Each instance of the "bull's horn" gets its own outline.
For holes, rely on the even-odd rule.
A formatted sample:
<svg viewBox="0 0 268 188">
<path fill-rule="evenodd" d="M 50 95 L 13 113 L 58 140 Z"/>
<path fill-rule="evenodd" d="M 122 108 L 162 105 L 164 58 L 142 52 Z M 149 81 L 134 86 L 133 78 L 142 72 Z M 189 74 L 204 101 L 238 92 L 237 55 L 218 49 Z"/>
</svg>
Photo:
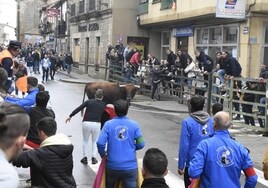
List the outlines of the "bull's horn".
<svg viewBox="0 0 268 188">
<path fill-rule="evenodd" d="M 127 85 L 119 85 L 119 87 L 125 87 Z"/>
<path fill-rule="evenodd" d="M 140 88 L 140 86 L 138 85 L 133 85 L 137 88 Z"/>
</svg>

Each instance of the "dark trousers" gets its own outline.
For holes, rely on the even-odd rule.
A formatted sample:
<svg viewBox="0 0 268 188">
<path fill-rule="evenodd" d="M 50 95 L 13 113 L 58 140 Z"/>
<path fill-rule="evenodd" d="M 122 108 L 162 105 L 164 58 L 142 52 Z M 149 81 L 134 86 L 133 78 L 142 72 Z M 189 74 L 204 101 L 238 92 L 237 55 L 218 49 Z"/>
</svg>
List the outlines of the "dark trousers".
<svg viewBox="0 0 268 188">
<path fill-rule="evenodd" d="M 133 74 L 137 74 L 138 68 L 139 68 L 139 64 L 131 62 L 130 63 L 130 64 L 133 68 Z"/>
<path fill-rule="evenodd" d="M 191 183 L 190 178 L 188 174 L 188 167 L 185 167 L 184 180 L 185 188 L 188 188 Z"/>
<path fill-rule="evenodd" d="M 253 106 L 252 105 L 242 104 L 242 111 L 246 113 L 252 114 L 252 110 Z M 254 118 L 250 116 L 244 115 L 243 115 L 245 123 L 246 124 L 250 125 L 248 124 L 255 125 Z"/>
<path fill-rule="evenodd" d="M 54 76 L 56 71 L 56 67 L 51 67 L 50 70 L 50 74 L 51 80 L 54 80 Z"/>
<path fill-rule="evenodd" d="M 137 186 L 138 169 L 128 170 L 114 170 L 106 168 L 106 188 L 114 188 L 117 182 L 122 181 L 125 188 L 136 188 Z"/>
<path fill-rule="evenodd" d="M 258 120 L 260 127 L 264 128 L 265 126 L 265 120 L 261 118 L 258 118 Z M 258 107 L 258 108 L 260 115 L 264 116 L 265 114 L 265 107 Z M 260 100 L 260 104 L 266 104 L 266 97 L 261 97 Z"/>
<path fill-rule="evenodd" d="M 153 82 L 153 86 L 151 95 L 151 99 L 154 99 L 154 96 L 159 84 L 160 84 L 160 82 L 156 83 Z"/>
<path fill-rule="evenodd" d="M 45 78 L 46 80 L 44 81 L 48 81 L 49 69 L 47 68 L 46 70 L 43 66 L 42 68 L 43 72 L 42 79 L 43 82 Z"/>
</svg>

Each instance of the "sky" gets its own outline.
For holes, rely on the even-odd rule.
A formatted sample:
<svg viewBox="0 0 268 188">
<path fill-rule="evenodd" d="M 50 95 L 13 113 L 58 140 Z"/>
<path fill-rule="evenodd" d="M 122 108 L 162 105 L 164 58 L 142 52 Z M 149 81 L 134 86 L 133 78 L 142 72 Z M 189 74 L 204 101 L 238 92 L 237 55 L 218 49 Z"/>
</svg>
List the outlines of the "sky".
<svg viewBox="0 0 268 188">
<path fill-rule="evenodd" d="M 9 23 L 7 24 L 13 27 L 16 27 L 16 22 L 17 14 L 16 12 L 17 8 L 17 4 L 15 0 L 0 0 L 0 23 Z M 14 39 L 15 37 L 14 33 L 14 29 L 10 28 L 9 29 L 5 29 L 5 32 L 8 32 L 11 39 Z"/>
</svg>

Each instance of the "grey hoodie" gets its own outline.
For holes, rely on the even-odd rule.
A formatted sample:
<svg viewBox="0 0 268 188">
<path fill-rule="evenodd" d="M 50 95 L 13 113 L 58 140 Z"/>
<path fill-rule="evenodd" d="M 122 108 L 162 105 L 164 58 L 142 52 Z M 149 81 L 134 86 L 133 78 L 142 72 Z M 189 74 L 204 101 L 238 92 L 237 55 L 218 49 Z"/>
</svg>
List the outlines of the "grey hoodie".
<svg viewBox="0 0 268 188">
<path fill-rule="evenodd" d="M 202 125 L 205 125 L 209 119 L 210 117 L 210 116 L 207 112 L 203 111 L 197 111 L 192 113 L 189 115 L 199 123 Z"/>
</svg>

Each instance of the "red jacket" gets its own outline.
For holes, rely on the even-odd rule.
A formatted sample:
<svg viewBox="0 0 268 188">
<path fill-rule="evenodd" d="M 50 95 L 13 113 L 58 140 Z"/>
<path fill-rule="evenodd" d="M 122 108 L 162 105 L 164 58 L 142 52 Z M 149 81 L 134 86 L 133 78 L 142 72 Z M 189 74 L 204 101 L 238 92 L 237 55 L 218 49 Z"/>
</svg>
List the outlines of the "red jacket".
<svg viewBox="0 0 268 188">
<path fill-rule="evenodd" d="M 117 116 L 115 112 L 115 111 L 114 107 L 111 107 L 107 105 L 105 109 L 105 111 L 109 116 L 110 120 L 111 119 Z"/>
<path fill-rule="evenodd" d="M 141 53 L 137 52 L 131 57 L 130 62 L 130 63 L 134 63 L 139 64 L 140 60 L 140 54 Z"/>
</svg>

